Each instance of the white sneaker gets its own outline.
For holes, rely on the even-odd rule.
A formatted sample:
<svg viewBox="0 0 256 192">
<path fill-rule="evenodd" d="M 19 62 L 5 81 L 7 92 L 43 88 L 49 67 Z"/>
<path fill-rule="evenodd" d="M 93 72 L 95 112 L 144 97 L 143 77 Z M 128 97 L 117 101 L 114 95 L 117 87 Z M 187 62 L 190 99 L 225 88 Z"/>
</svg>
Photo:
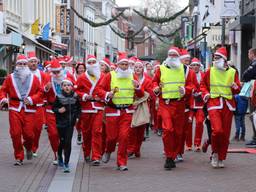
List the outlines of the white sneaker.
<svg viewBox="0 0 256 192">
<path fill-rule="evenodd" d="M 211 164 L 213 168 L 218 168 L 218 158 L 216 153 L 213 153 L 212 155 Z"/>
<path fill-rule="evenodd" d="M 183 158 L 181 154 L 178 154 L 176 158 L 178 162 L 183 162 Z"/>
<path fill-rule="evenodd" d="M 56 159 L 57 160 L 53 160 L 53 163 L 52 161 L 53 165 L 58 165 L 58 160 Z"/>
<path fill-rule="evenodd" d="M 33 157 L 35 158 L 39 156 L 38 155 L 37 153 L 33 153 Z"/>
<path fill-rule="evenodd" d="M 104 163 L 108 163 L 110 159 L 111 153 L 104 153 L 103 157 L 102 158 L 102 162 Z"/>
<path fill-rule="evenodd" d="M 120 166 L 119 169 L 121 171 L 128 171 L 128 167 L 126 166 Z"/>
<path fill-rule="evenodd" d="M 224 168 L 225 166 L 223 162 L 223 160 L 219 160 L 218 163 L 218 165 L 220 168 Z"/>
</svg>

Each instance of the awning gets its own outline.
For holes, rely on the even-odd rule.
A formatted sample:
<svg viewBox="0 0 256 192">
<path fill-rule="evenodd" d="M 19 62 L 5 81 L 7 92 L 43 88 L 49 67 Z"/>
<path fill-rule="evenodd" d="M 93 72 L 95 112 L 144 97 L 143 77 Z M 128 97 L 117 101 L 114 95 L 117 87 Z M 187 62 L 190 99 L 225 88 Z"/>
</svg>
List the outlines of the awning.
<svg viewBox="0 0 256 192">
<path fill-rule="evenodd" d="M 12 31 L 11 33 L 7 34 L 0 34 L 0 45 L 10 45 L 20 47 L 22 45 L 23 41 L 21 34 L 17 33 Z"/>
<path fill-rule="evenodd" d="M 35 40 L 31 37 L 30 37 L 27 35 L 12 27 L 8 26 L 9 29 L 16 32 L 20 34 L 26 39 L 32 41 L 37 47 L 38 48 L 45 52 L 49 53 L 50 54 L 57 55 L 59 54 L 55 53 L 55 51 L 43 45 Z"/>
<path fill-rule="evenodd" d="M 53 41 L 52 42 L 52 49 L 56 49 L 67 50 L 68 49 L 68 45 L 66 44 L 60 43 Z"/>
<path fill-rule="evenodd" d="M 228 30 L 235 31 L 240 31 L 244 28 L 251 27 L 255 26 L 255 16 L 241 16 L 236 19 L 236 20 L 229 24 L 228 28 L 230 29 Z"/>
</svg>

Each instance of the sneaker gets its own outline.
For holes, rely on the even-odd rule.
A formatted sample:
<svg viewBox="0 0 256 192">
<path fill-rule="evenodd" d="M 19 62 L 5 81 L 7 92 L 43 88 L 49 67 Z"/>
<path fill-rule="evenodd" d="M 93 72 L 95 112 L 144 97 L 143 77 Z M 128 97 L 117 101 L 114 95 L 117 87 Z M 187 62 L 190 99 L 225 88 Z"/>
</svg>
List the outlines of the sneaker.
<svg viewBox="0 0 256 192">
<path fill-rule="evenodd" d="M 223 168 L 225 167 L 223 161 L 224 160 L 219 160 L 218 163 L 218 167 Z"/>
<path fill-rule="evenodd" d="M 91 161 L 91 160 L 90 156 L 85 156 L 85 158 L 84 158 L 86 163 L 90 163 Z"/>
<path fill-rule="evenodd" d="M 58 165 L 58 160 L 56 159 L 52 161 L 53 165 Z"/>
<path fill-rule="evenodd" d="M 26 156 L 27 160 L 32 160 L 33 158 L 33 152 L 31 151 L 26 151 Z"/>
<path fill-rule="evenodd" d="M 183 159 L 182 154 L 178 154 L 176 158 L 176 161 L 179 162 L 183 162 Z"/>
<path fill-rule="evenodd" d="M 171 169 L 176 167 L 176 165 L 174 161 L 170 158 L 166 158 L 165 165 L 164 163 L 164 168 L 167 170 L 171 170 Z"/>
<path fill-rule="evenodd" d="M 243 135 L 241 135 L 239 140 L 244 142 L 245 140 L 245 136 Z"/>
<path fill-rule="evenodd" d="M 135 153 L 131 152 L 128 153 L 128 158 L 135 158 Z"/>
<path fill-rule="evenodd" d="M 256 140 L 252 140 L 248 142 L 245 144 L 248 146 L 256 146 Z"/>
<path fill-rule="evenodd" d="M 186 147 L 186 151 L 192 151 L 192 147 L 190 146 L 191 147 L 187 146 Z"/>
<path fill-rule="evenodd" d="M 100 160 L 93 160 L 91 163 L 92 166 L 99 166 L 100 164 Z"/>
<path fill-rule="evenodd" d="M 14 166 L 19 166 L 23 165 L 23 161 L 21 160 L 16 160 L 14 164 Z"/>
<path fill-rule="evenodd" d="M 201 147 L 199 146 L 195 146 L 195 152 L 201 152 Z"/>
<path fill-rule="evenodd" d="M 70 169 L 68 164 L 65 163 L 63 167 L 64 169 L 64 173 L 70 173 Z"/>
<path fill-rule="evenodd" d="M 82 136 L 80 132 L 77 136 L 77 145 L 80 145 L 84 142 L 82 142 Z"/>
<path fill-rule="evenodd" d="M 119 169 L 121 171 L 128 171 L 128 167 L 126 166 L 120 166 Z"/>
<path fill-rule="evenodd" d="M 218 166 L 218 158 L 216 153 L 213 153 L 212 155 L 211 164 L 213 168 L 217 168 Z"/>
<path fill-rule="evenodd" d="M 35 152 L 34 151 L 32 155 L 34 158 L 38 157 L 38 154 Z"/>
<path fill-rule="evenodd" d="M 59 167 L 63 167 L 64 163 L 63 162 L 63 158 L 62 157 L 58 157 L 58 165 Z"/>
<path fill-rule="evenodd" d="M 205 153 L 207 152 L 208 147 L 210 144 L 209 145 L 209 140 L 206 139 L 203 144 L 202 147 L 202 152 Z"/>
<path fill-rule="evenodd" d="M 239 141 L 239 137 L 240 136 L 236 135 L 232 138 L 232 141 L 234 141 L 238 142 Z"/>
<path fill-rule="evenodd" d="M 104 163 L 108 163 L 110 159 L 111 155 L 111 153 L 104 153 L 103 157 L 102 158 L 102 162 Z"/>
<path fill-rule="evenodd" d="M 157 135 L 160 136 L 162 136 L 162 130 L 160 129 L 157 130 Z"/>
</svg>

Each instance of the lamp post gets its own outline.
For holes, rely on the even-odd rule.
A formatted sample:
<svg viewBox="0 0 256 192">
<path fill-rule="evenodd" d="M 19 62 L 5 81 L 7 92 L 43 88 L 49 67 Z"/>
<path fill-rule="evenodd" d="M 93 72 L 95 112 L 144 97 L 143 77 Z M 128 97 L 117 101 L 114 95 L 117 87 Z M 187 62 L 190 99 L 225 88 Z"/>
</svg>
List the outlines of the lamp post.
<svg viewBox="0 0 256 192">
<path fill-rule="evenodd" d="M 197 29 L 198 21 L 198 17 L 200 14 L 199 9 L 198 11 L 198 6 L 195 6 L 193 14 L 194 19 L 193 22 L 194 25 L 192 26 L 194 27 L 193 32 L 194 32 L 193 35 L 194 40 L 195 39 L 197 35 Z M 196 41 L 194 44 L 194 57 L 196 57 L 196 47 L 197 49 L 196 45 Z"/>
<path fill-rule="evenodd" d="M 24 41 L 21 46 L 22 50 L 23 55 L 25 52 L 26 43 L 25 45 Z"/>
<path fill-rule="evenodd" d="M 207 45 L 206 36 L 207 38 L 207 31 L 209 31 L 210 27 L 206 26 L 206 23 L 204 23 L 204 25 L 202 29 L 202 33 L 204 37 L 204 53 L 203 51 L 204 55 L 203 54 L 204 60 L 203 61 L 204 69 L 206 66 L 206 59 L 207 61 L 206 57 Z"/>
</svg>

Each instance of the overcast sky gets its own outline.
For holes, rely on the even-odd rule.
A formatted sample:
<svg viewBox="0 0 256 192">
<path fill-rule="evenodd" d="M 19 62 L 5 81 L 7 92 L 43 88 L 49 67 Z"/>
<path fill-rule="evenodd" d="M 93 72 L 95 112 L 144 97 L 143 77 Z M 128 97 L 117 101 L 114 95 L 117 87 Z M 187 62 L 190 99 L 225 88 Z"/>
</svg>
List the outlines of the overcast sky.
<svg viewBox="0 0 256 192">
<path fill-rule="evenodd" d="M 140 5 L 140 2 L 144 1 L 142 0 L 116 0 L 117 5 L 120 6 L 133 6 Z M 187 5 L 189 0 L 180 0 L 179 4 L 182 6 L 186 6 Z"/>
</svg>

